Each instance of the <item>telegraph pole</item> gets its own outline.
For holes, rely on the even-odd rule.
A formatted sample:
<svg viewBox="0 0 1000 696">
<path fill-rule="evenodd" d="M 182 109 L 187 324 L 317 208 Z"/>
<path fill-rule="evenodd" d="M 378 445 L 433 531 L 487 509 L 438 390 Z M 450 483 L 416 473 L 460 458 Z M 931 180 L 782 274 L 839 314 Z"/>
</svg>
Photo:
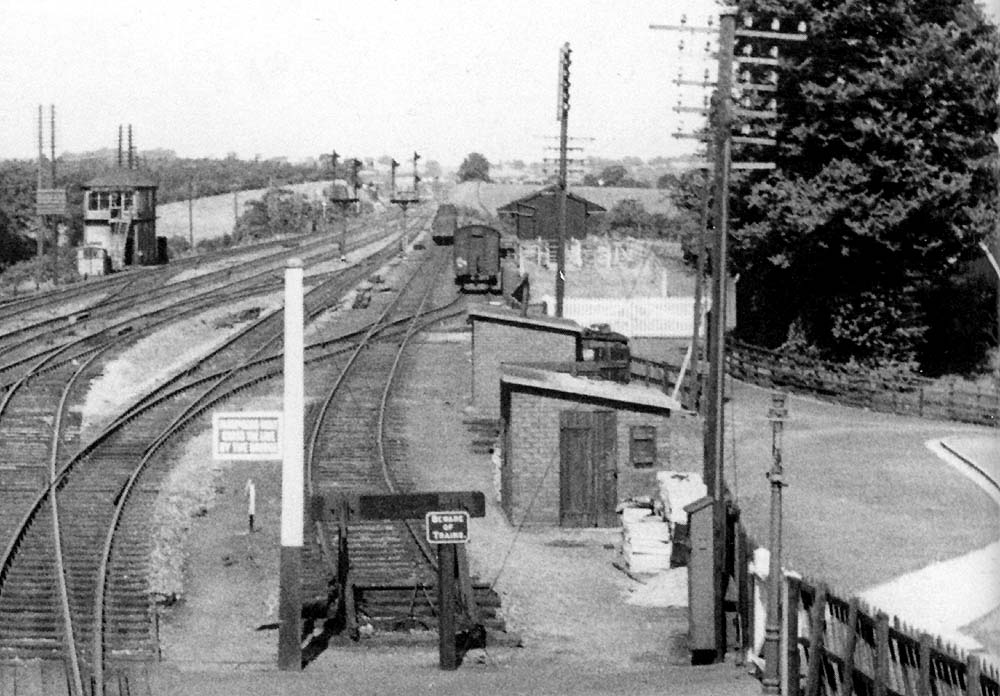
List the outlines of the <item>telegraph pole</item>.
<svg viewBox="0 0 1000 696">
<path fill-rule="evenodd" d="M 555 281 L 556 303 L 556 317 L 562 317 L 565 291 L 565 246 L 567 222 L 567 155 L 569 98 L 571 51 L 568 41 L 560 50 L 557 110 L 557 119 L 560 123 L 558 194 L 558 221 L 557 272 Z"/>
<path fill-rule="evenodd" d="M 735 57 L 735 44 L 737 37 L 744 40 L 805 41 L 805 23 L 799 23 L 798 33 L 781 33 L 779 22 L 772 22 L 772 31 L 752 30 L 752 17 L 744 17 L 745 29 L 736 29 L 737 7 L 729 6 L 720 9 L 720 16 L 717 77 L 711 109 L 677 106 L 674 111 L 701 113 L 710 116 L 710 133 L 678 134 L 678 136 L 710 141 L 713 160 L 713 211 L 714 233 L 712 248 L 711 315 L 707 351 L 709 370 L 706 396 L 703 450 L 703 477 L 708 494 L 713 501 L 713 598 L 716 652 L 716 660 L 723 660 L 726 648 L 726 632 L 724 602 L 727 579 L 725 575 L 725 556 L 727 528 L 726 491 L 724 468 L 724 394 L 726 309 L 728 270 L 729 181 L 731 169 L 759 170 L 776 168 L 773 162 L 732 162 L 732 143 L 767 146 L 776 145 L 774 137 L 753 136 L 748 121 L 756 119 L 772 119 L 776 117 L 776 105 L 773 98 L 765 109 L 749 108 L 754 100 L 746 95 L 744 108 L 735 108 L 733 101 L 733 63 L 773 66 L 779 65 L 777 47 L 772 47 L 769 56 L 754 56 L 751 41 L 744 43 L 741 56 Z M 756 97 L 760 92 L 774 92 L 778 74 L 772 70 L 771 79 L 754 84 L 748 72 L 744 74 L 740 87 Z M 689 26 L 683 17 L 680 26 L 650 25 L 654 29 L 694 32 L 715 33 L 715 28 Z M 732 134 L 737 116 L 743 121 L 741 136 Z M 677 84 L 698 84 L 678 79 Z"/>
<path fill-rule="evenodd" d="M 43 189 L 43 171 L 44 161 L 43 106 L 39 104 L 38 111 L 38 152 L 37 191 Z M 45 221 L 44 216 L 39 215 L 38 229 L 36 239 L 37 245 L 36 252 L 39 259 L 43 256 L 43 240 L 45 225 Z"/>
</svg>

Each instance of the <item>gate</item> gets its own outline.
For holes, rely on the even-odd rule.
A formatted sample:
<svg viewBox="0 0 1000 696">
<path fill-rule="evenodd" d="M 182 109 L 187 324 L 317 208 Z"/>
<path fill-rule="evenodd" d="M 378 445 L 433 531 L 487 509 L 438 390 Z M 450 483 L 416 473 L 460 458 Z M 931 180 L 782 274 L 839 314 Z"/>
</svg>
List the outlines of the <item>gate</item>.
<svg viewBox="0 0 1000 696">
<path fill-rule="evenodd" d="M 594 527 L 617 526 L 617 462 L 616 411 L 560 411 L 560 506 L 559 513 L 560 527 Z"/>
</svg>

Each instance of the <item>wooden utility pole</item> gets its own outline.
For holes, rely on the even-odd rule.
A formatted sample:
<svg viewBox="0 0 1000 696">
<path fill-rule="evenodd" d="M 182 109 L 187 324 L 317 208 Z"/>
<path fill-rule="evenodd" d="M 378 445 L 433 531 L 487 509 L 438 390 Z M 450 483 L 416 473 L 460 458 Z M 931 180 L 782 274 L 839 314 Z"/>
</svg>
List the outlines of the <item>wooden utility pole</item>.
<svg viewBox="0 0 1000 696">
<path fill-rule="evenodd" d="M 39 155 L 37 177 L 37 191 L 43 189 L 43 171 L 44 161 L 43 106 L 39 104 L 38 111 L 38 153 Z M 45 221 L 44 216 L 39 215 L 38 226 L 36 237 L 37 246 L 36 251 L 38 259 L 43 256 L 43 241 L 45 225 Z"/>
<path fill-rule="evenodd" d="M 565 245 L 567 233 L 567 155 L 569 98 L 571 50 L 568 42 L 560 49 L 557 113 L 557 119 L 560 123 L 558 194 L 558 210 L 557 271 L 555 281 L 556 305 L 555 315 L 562 318 L 565 292 Z"/>
<path fill-rule="evenodd" d="M 713 172 L 713 222 L 711 312 L 707 353 L 709 368 L 706 392 L 703 450 L 703 478 L 713 503 L 713 583 L 716 660 L 723 660 L 726 648 L 726 632 L 724 602 L 727 579 L 725 575 L 726 523 L 726 490 L 724 470 L 724 398 L 726 309 L 728 274 L 728 213 L 730 169 L 774 169 L 774 162 L 731 162 L 732 143 L 768 146 L 776 144 L 774 138 L 748 135 L 732 136 L 736 116 L 744 120 L 776 118 L 774 101 L 765 109 L 733 108 L 733 63 L 778 66 L 777 48 L 773 46 L 768 57 L 754 57 L 752 44 L 744 46 L 744 56 L 735 57 L 735 39 L 805 41 L 805 25 L 800 23 L 798 34 L 780 33 L 777 21 L 772 23 L 772 31 L 751 30 L 752 18 L 745 18 L 746 29 L 736 29 L 737 7 L 720 8 L 720 18 L 717 75 L 711 109 L 677 106 L 674 111 L 704 113 L 710 117 L 710 133 L 678 134 L 682 137 L 710 140 Z M 714 28 L 689 26 L 683 18 L 680 26 L 651 25 L 651 28 L 690 32 L 716 33 Z M 775 72 L 773 82 L 754 84 L 748 78 L 740 85 L 750 93 L 773 92 L 777 78 Z M 678 78 L 677 84 L 700 84 L 707 86 L 707 79 L 701 83 L 687 82 Z"/>
<path fill-rule="evenodd" d="M 193 179 L 189 179 L 188 186 L 188 197 L 189 237 L 191 252 L 194 253 L 193 217 L 193 207 L 194 187 L 194 183 Z"/>
</svg>

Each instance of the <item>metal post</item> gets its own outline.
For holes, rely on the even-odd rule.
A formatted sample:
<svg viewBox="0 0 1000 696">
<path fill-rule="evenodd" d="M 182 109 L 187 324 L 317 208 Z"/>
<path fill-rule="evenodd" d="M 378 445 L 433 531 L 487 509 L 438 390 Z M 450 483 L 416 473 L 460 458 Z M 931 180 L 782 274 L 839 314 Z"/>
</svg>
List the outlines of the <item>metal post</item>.
<svg viewBox="0 0 1000 696">
<path fill-rule="evenodd" d="M 762 685 L 762 694 L 780 694 L 780 676 L 779 672 L 780 650 L 780 626 L 779 607 L 782 582 L 781 555 L 782 496 L 783 476 L 781 443 L 783 424 L 787 417 L 786 394 L 776 391 L 772 396 L 772 405 L 768 412 L 768 418 L 772 424 L 772 466 L 768 476 L 771 487 L 771 501 L 769 547 L 770 555 L 765 636 L 763 651 L 765 662 L 765 669 Z"/>
<path fill-rule="evenodd" d="M 302 666 L 301 575 L 303 537 L 304 491 L 304 367 L 303 336 L 303 265 L 301 259 L 293 258 L 287 261 L 285 276 L 284 341 L 284 383 L 283 402 L 284 416 L 282 484 L 281 541 L 279 581 L 279 629 L 278 668 L 285 671 L 300 671 Z"/>
</svg>

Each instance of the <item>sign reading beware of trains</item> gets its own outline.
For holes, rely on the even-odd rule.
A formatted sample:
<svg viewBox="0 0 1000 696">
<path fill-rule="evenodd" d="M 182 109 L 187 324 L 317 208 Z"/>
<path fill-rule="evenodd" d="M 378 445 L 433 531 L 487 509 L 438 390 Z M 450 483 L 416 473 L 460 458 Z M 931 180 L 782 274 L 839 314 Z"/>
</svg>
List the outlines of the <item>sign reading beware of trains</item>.
<svg viewBox="0 0 1000 696">
<path fill-rule="evenodd" d="M 468 529 L 469 525 L 469 513 L 463 510 L 455 511 L 435 511 L 427 512 L 425 517 L 426 525 L 426 535 L 427 541 L 434 544 L 453 543 L 467 543 L 469 539 Z"/>
<path fill-rule="evenodd" d="M 269 461 L 282 459 L 282 414 L 279 410 L 272 412 L 219 412 L 213 414 L 213 435 L 212 440 L 213 460 Z"/>
</svg>

